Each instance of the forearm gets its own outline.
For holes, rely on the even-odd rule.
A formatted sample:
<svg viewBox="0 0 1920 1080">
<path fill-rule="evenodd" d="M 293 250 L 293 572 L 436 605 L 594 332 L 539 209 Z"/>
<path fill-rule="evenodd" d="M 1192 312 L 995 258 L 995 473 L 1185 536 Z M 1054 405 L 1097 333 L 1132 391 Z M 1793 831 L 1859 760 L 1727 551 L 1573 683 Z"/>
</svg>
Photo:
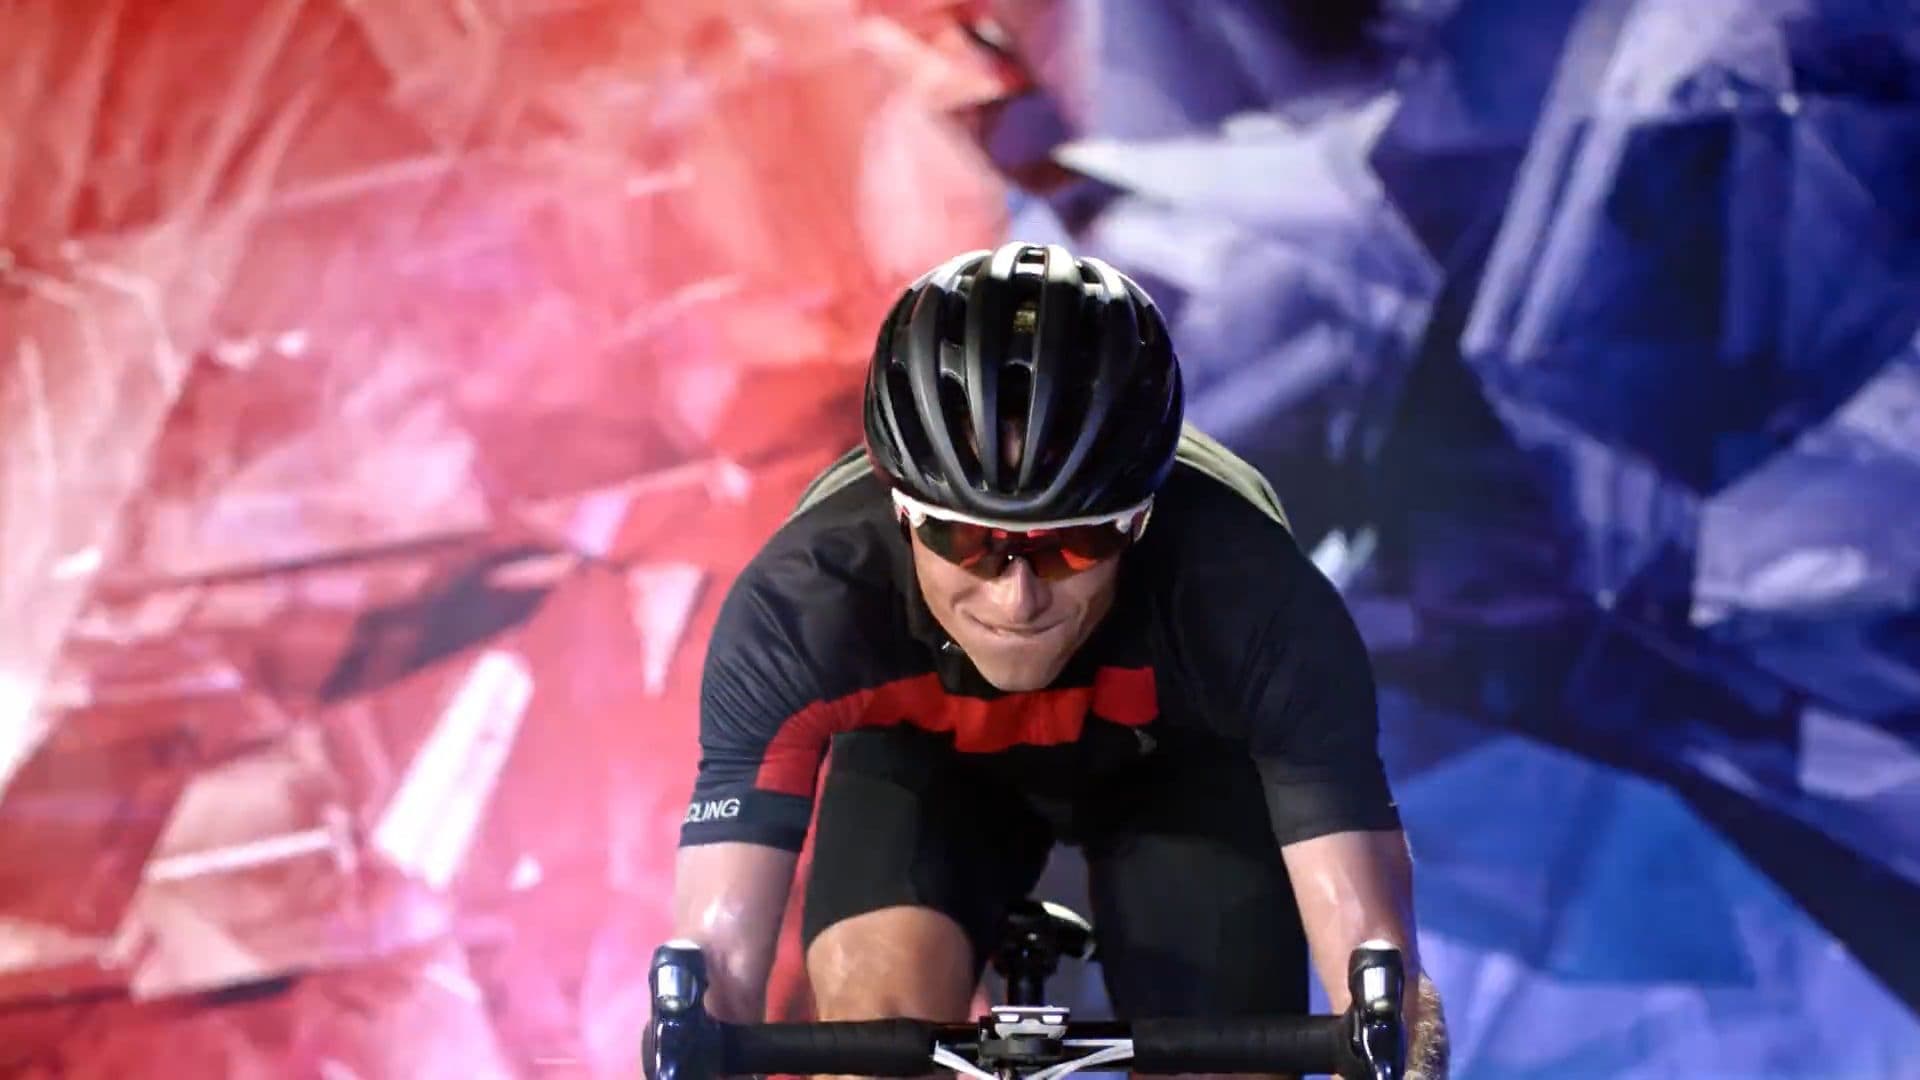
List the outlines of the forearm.
<svg viewBox="0 0 1920 1080">
<path fill-rule="evenodd" d="M 768 985 L 774 948 L 733 941 L 702 941 L 692 938 L 700 944 L 707 961 L 709 983 L 704 1000 L 704 1009 L 717 1019 L 734 1023 L 753 1023 L 765 1020 Z"/>
<path fill-rule="evenodd" d="M 1449 1043 L 1441 1001 L 1436 986 L 1423 971 L 1409 992 L 1410 1001 L 1407 1010 L 1409 1025 L 1407 1080 L 1444 1080 L 1449 1074 Z"/>
<path fill-rule="evenodd" d="M 765 1018 L 766 990 L 790 887 L 795 855 L 778 849 L 746 844 L 717 844 L 682 849 L 676 869 L 674 916 L 674 935 L 697 943 L 706 959 L 709 983 L 705 1006 L 712 1015 L 732 1022 L 757 1022 Z"/>
</svg>

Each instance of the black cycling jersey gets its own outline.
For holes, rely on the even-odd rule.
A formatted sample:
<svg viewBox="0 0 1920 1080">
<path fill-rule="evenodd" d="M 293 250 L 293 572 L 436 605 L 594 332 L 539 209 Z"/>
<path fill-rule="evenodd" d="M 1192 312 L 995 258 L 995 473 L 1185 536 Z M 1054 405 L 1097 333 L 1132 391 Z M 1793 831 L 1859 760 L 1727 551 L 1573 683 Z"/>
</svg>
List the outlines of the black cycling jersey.
<svg viewBox="0 0 1920 1080">
<path fill-rule="evenodd" d="M 1070 798 L 1123 764 L 1138 763 L 1162 738 L 1214 738 L 1257 758 L 1267 779 L 1275 834 L 1282 844 L 1340 831 L 1400 827 L 1378 751 L 1374 682 L 1364 645 L 1339 594 L 1299 548 L 1284 523 L 1218 475 L 1184 457 L 1160 492 L 1145 536 L 1123 556 L 1114 608 L 1050 688 L 1006 694 L 988 685 L 933 618 L 915 586 L 910 549 L 881 480 L 867 473 L 811 503 L 781 527 L 730 588 L 711 639 L 702 680 L 699 771 L 681 832 L 681 845 L 743 840 L 798 851 L 806 837 L 821 767 L 833 735 L 861 727 L 908 725 L 938 734 L 960 753 L 980 756 L 1035 799 Z"/>
</svg>

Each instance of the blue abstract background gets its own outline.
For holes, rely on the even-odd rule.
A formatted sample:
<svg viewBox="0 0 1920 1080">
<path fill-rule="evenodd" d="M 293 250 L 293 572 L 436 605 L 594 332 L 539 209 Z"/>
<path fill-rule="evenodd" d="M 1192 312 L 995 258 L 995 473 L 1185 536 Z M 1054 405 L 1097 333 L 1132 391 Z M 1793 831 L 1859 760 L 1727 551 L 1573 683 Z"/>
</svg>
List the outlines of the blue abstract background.
<svg viewBox="0 0 1920 1080">
<path fill-rule="evenodd" d="M 1009 235 L 1097 253 L 1143 279 L 1171 315 L 1192 391 L 1190 417 L 1268 471 L 1316 560 L 1343 588 L 1373 649 L 1382 693 L 1384 750 L 1410 827 L 1423 949 L 1446 999 L 1458 1076 L 1920 1077 L 1920 129 L 1920 6 L 1897 0 L 1422 0 L 1346 5 L 1065 1 L 1003 7 L 997 46 L 1030 73 L 1036 89 L 979 117 L 984 144 L 1017 187 Z M 1079 971 L 1081 1005 L 1103 1006 L 1097 978 Z M 1048 886 L 1072 895 L 1077 868 L 1061 862 Z"/>
</svg>

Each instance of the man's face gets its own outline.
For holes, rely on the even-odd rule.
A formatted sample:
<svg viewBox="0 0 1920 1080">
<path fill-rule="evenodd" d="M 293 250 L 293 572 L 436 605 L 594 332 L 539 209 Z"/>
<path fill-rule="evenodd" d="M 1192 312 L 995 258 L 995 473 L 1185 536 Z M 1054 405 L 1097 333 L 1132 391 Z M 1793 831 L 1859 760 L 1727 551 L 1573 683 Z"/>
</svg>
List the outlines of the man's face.
<svg viewBox="0 0 1920 1080">
<path fill-rule="evenodd" d="M 1044 688 L 1054 680 L 1112 607 L 1120 558 L 1109 558 L 1073 575 L 1049 583 L 1037 577 L 1024 559 L 1012 559 L 997 578 L 986 581 L 932 553 L 909 531 L 917 579 L 931 613 L 989 683 L 1006 693 Z"/>
</svg>

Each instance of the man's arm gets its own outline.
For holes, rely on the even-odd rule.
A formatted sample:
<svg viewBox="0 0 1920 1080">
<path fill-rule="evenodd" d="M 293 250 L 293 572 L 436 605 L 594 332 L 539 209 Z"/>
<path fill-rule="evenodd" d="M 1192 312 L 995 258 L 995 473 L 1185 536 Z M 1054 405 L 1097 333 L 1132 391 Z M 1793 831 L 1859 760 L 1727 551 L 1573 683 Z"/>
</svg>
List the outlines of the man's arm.
<svg viewBox="0 0 1920 1080">
<path fill-rule="evenodd" d="M 1409 1077 L 1436 1080 L 1448 1073 L 1448 1041 L 1438 992 L 1420 964 L 1414 927 L 1410 856 L 1404 832 L 1396 830 L 1338 832 L 1285 845 L 1282 850 L 1316 969 L 1334 1010 L 1344 1010 L 1349 1004 L 1346 966 L 1353 950 L 1370 939 L 1384 939 L 1399 946 L 1406 962 L 1407 999 L 1403 1004 L 1409 1025 Z"/>
<path fill-rule="evenodd" d="M 1407 963 L 1410 1076 L 1430 1080 L 1446 1075 L 1446 1041 L 1438 998 L 1420 963 L 1414 932 L 1410 859 L 1397 807 L 1379 750 L 1378 710 L 1371 657 L 1341 593 L 1307 556 L 1282 524 L 1244 509 L 1236 519 L 1226 514 L 1204 537 L 1204 558 L 1190 555 L 1173 598 L 1192 669 L 1189 674 L 1222 731 L 1245 730 L 1249 753 L 1260 770 L 1272 832 L 1282 852 L 1318 973 L 1335 1008 L 1348 1007 L 1347 965 L 1354 949 L 1373 937 L 1398 944 Z"/>
<path fill-rule="evenodd" d="M 764 1020 L 767 984 L 797 862 L 810 822 L 814 788 L 834 718 L 821 710 L 811 665 L 782 629 L 778 615 L 790 601 L 750 570 L 733 585 L 717 620 L 703 670 L 699 730 L 700 758 L 676 858 L 673 907 L 674 934 L 698 942 L 706 958 L 710 981 L 708 1007 L 717 1017 L 741 1023 Z"/>
<path fill-rule="evenodd" d="M 794 852 L 760 843 L 724 842 L 681 848 L 676 861 L 673 917 L 675 936 L 698 942 L 707 961 L 710 984 L 706 1007 L 716 1018 L 737 1023 L 761 1022 L 765 1017 L 765 993 L 798 857 Z"/>
<path fill-rule="evenodd" d="M 1420 961 L 1415 933 L 1411 856 L 1379 747 L 1379 724 L 1371 658 L 1348 609 L 1332 583 L 1293 548 L 1294 576 L 1258 642 L 1256 674 L 1243 707 L 1255 721 L 1251 748 L 1264 782 L 1271 824 L 1293 883 L 1298 908 L 1319 976 L 1335 1009 L 1348 1007 L 1347 967 L 1352 950 L 1371 938 L 1398 944 L 1406 963 L 1409 1076 L 1430 1080 L 1447 1075 L 1447 1041 L 1437 994 Z"/>
</svg>

